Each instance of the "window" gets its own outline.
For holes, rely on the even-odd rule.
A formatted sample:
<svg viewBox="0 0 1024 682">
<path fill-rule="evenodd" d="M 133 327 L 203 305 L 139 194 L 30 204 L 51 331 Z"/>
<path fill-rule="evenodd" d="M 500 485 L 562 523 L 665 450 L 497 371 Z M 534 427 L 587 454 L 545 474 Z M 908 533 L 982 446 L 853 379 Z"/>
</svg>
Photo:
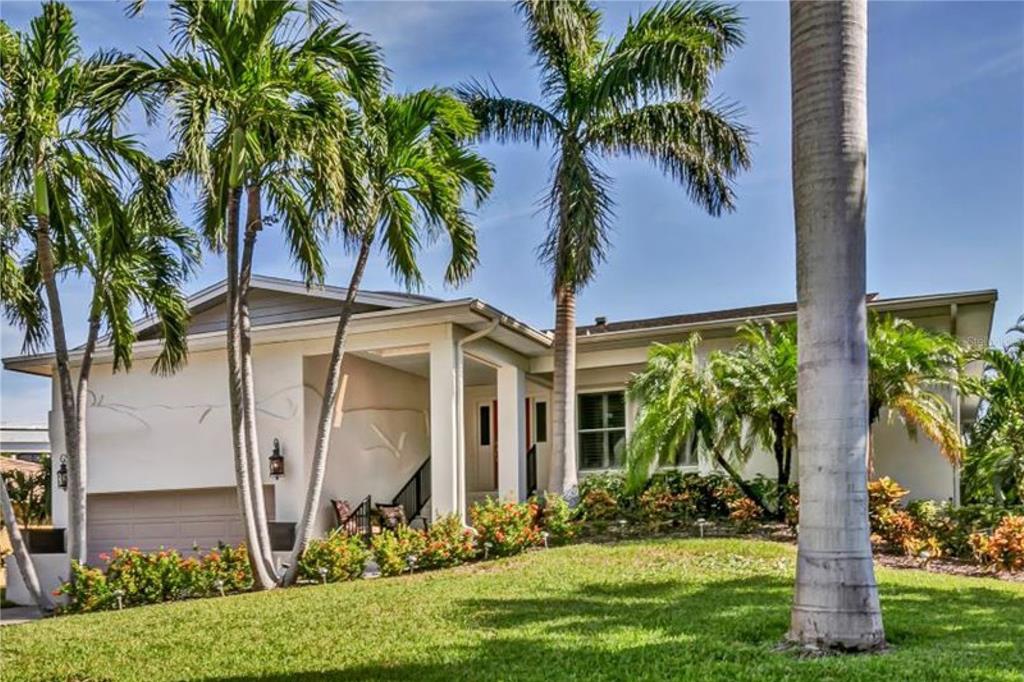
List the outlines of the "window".
<svg viewBox="0 0 1024 682">
<path fill-rule="evenodd" d="M 543 401 L 539 401 L 534 403 L 535 443 L 543 443 L 547 442 L 547 404 Z"/>
<path fill-rule="evenodd" d="M 481 405 L 479 408 L 479 424 L 480 446 L 491 446 L 491 430 L 490 405 Z"/>
<path fill-rule="evenodd" d="M 676 453 L 675 461 L 673 462 L 673 466 L 678 467 L 692 467 L 698 465 L 697 456 L 697 434 L 693 433 L 687 441 L 681 444 Z"/>
<path fill-rule="evenodd" d="M 626 437 L 625 400 L 624 391 L 600 393 L 585 393 L 578 396 L 577 422 L 578 426 L 578 450 L 579 466 L 581 470 L 614 468 L 622 466 L 624 458 L 624 450 Z"/>
</svg>

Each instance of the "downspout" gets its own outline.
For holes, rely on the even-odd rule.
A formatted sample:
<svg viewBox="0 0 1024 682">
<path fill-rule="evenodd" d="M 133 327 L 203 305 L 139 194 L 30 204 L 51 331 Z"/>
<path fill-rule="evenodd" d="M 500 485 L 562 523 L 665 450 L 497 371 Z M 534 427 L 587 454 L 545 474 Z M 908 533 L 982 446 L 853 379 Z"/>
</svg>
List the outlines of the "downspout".
<svg viewBox="0 0 1024 682">
<path fill-rule="evenodd" d="M 951 406 L 953 414 L 955 426 L 958 436 L 962 438 L 961 407 L 961 400 L 958 389 L 955 385 L 951 389 Z M 952 502 L 954 506 L 959 506 L 961 502 L 961 465 L 958 463 L 953 466 L 953 493 Z M 958 306 L 955 302 L 950 305 L 950 333 L 955 340 L 959 341 L 958 334 Z"/>
<path fill-rule="evenodd" d="M 456 375 L 456 423 L 457 427 L 456 442 L 457 498 L 459 513 L 465 526 L 466 501 L 465 458 L 466 451 L 464 389 L 464 346 L 470 343 L 489 336 L 500 324 L 500 319 L 493 319 L 488 326 L 463 338 L 457 342 Z"/>
</svg>

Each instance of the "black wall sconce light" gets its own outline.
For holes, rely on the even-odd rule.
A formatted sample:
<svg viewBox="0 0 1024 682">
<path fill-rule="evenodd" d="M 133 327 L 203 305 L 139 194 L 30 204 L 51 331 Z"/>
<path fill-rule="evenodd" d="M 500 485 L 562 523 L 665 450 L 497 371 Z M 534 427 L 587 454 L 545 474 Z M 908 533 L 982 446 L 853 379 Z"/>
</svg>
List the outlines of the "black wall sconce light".
<svg viewBox="0 0 1024 682">
<path fill-rule="evenodd" d="M 279 439 L 275 438 L 273 442 L 273 451 L 269 458 L 269 470 L 271 478 L 276 479 L 283 477 L 285 473 L 285 465 L 284 458 L 282 454 Z"/>
<path fill-rule="evenodd" d="M 60 460 L 60 464 L 56 472 L 56 479 L 58 487 L 62 490 L 67 490 L 68 484 L 68 469 L 66 463 L 66 455 L 61 455 Z"/>
</svg>

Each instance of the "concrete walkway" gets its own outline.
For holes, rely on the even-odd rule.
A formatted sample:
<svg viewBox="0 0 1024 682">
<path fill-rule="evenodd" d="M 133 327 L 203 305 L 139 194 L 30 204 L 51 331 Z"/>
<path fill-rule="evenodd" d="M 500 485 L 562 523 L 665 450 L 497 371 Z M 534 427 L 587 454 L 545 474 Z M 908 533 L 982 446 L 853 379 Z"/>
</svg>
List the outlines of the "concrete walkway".
<svg viewBox="0 0 1024 682">
<path fill-rule="evenodd" d="M 42 614 L 37 608 L 28 606 L 13 606 L 0 609 L 0 626 L 15 625 L 26 623 L 42 618 Z"/>
</svg>

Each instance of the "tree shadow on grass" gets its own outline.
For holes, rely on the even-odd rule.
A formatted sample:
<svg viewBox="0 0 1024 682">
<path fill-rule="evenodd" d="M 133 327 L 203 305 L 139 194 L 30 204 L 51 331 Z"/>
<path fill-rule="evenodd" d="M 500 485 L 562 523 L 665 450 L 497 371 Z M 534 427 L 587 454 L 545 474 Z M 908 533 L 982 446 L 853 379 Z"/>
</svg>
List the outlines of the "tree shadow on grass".
<svg viewBox="0 0 1024 682">
<path fill-rule="evenodd" d="M 958 590 L 890 584 L 883 586 L 883 606 L 891 652 L 882 656 L 835 657 L 804 661 L 774 650 L 788 624 L 792 584 L 788 577 L 759 576 L 697 583 L 686 581 L 627 581 L 586 584 L 573 591 L 527 598 L 497 597 L 456 601 L 453 616 L 467 621 L 467 638 L 443 648 L 381 646 L 380 659 L 356 666 L 331 668 L 330 652 L 324 652 L 324 669 L 267 674 L 259 680 L 482 680 L 489 679 L 528 680 L 594 679 L 611 680 L 766 680 L 783 679 L 930 680 L 1024 679 L 1024 601 L 1010 593 L 981 586 Z M 370 636 L 385 625 L 368 623 L 363 636 Z"/>
</svg>

